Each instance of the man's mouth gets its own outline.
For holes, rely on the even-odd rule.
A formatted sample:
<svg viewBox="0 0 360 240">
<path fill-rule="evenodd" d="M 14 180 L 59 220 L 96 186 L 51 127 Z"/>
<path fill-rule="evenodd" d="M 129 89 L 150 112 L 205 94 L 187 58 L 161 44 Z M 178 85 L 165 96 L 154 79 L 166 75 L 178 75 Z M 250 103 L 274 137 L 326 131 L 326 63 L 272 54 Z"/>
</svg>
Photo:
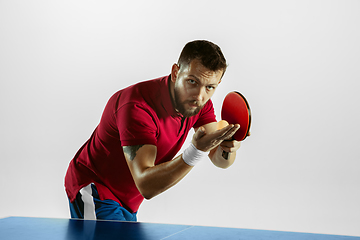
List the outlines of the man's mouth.
<svg viewBox="0 0 360 240">
<path fill-rule="evenodd" d="M 188 105 L 192 108 L 196 108 L 201 107 L 195 102 L 188 102 Z"/>
</svg>

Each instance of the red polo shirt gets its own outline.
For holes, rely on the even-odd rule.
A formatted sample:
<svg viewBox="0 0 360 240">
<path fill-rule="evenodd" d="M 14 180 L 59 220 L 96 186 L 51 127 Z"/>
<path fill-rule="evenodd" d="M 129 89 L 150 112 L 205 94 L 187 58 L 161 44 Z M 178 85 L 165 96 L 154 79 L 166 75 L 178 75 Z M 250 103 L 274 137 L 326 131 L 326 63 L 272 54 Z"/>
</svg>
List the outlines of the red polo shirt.
<svg viewBox="0 0 360 240">
<path fill-rule="evenodd" d="M 210 99 L 198 115 L 188 118 L 184 118 L 176 112 L 172 104 L 169 88 L 170 76 L 164 77 L 139 83 L 126 88 L 115 93 L 108 101 L 99 124 L 88 141 L 82 146 L 70 163 L 65 178 L 65 188 L 70 200 L 74 201 L 79 189 L 91 183 L 95 183 L 101 200 L 111 199 L 120 203 L 120 205 L 132 212 L 136 212 L 144 198 L 139 192 L 134 182 L 124 156 L 122 146 L 149 144 L 155 145 L 157 149 L 156 165 L 173 159 L 181 148 L 191 128 L 196 128 L 208 123 L 216 121 L 212 103 Z"/>
</svg>

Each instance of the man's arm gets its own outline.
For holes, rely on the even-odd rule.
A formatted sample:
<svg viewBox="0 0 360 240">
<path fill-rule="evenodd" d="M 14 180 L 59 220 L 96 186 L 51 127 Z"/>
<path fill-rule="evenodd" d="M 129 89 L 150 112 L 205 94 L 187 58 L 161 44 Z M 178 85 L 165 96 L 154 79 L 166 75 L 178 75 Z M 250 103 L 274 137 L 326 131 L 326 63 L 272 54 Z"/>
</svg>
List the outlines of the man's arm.
<svg viewBox="0 0 360 240">
<path fill-rule="evenodd" d="M 123 146 L 124 154 L 135 183 L 138 189 L 145 199 L 150 199 L 168 189 L 181 180 L 192 168 L 183 161 L 181 155 L 172 160 L 158 165 L 154 165 L 155 159 L 156 159 L 157 147 L 153 145 L 144 145 L 142 146 Z"/>
<path fill-rule="evenodd" d="M 179 156 L 170 161 L 155 166 L 155 162 L 157 151 L 157 147 L 153 145 L 139 145 L 137 146 L 124 146 L 123 148 L 124 154 L 135 183 L 139 191 L 146 199 L 150 199 L 155 196 L 163 192 L 173 186 L 189 173 L 193 167 L 184 162 L 182 155 Z M 197 149 L 207 152 L 215 148 L 226 139 L 230 137 L 235 133 L 234 126 L 229 126 L 222 129 L 206 135 L 204 131 L 198 131 L 194 134 L 192 142 Z"/>
</svg>

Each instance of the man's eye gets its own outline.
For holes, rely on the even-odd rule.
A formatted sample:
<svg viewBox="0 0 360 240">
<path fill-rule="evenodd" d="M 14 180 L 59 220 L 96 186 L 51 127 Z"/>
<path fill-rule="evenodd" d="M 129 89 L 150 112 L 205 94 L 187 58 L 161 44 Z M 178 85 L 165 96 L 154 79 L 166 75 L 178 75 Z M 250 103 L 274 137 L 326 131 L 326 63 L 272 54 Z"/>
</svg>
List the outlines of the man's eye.
<svg viewBox="0 0 360 240">
<path fill-rule="evenodd" d="M 197 83 L 195 80 L 189 79 L 188 82 L 190 85 L 196 85 Z"/>
<path fill-rule="evenodd" d="M 207 89 L 210 90 L 214 90 L 216 88 L 212 86 L 207 86 Z"/>
</svg>

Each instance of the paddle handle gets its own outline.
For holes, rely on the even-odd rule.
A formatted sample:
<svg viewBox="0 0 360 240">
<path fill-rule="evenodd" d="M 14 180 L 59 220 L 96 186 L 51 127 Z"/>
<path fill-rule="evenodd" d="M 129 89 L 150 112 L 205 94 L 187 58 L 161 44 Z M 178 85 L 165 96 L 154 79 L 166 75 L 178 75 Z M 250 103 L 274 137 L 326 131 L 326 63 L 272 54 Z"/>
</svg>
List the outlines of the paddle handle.
<svg viewBox="0 0 360 240">
<path fill-rule="evenodd" d="M 229 154 L 230 156 L 229 152 L 223 151 L 222 153 L 222 157 L 226 160 L 230 159 L 229 158 Z"/>
</svg>

